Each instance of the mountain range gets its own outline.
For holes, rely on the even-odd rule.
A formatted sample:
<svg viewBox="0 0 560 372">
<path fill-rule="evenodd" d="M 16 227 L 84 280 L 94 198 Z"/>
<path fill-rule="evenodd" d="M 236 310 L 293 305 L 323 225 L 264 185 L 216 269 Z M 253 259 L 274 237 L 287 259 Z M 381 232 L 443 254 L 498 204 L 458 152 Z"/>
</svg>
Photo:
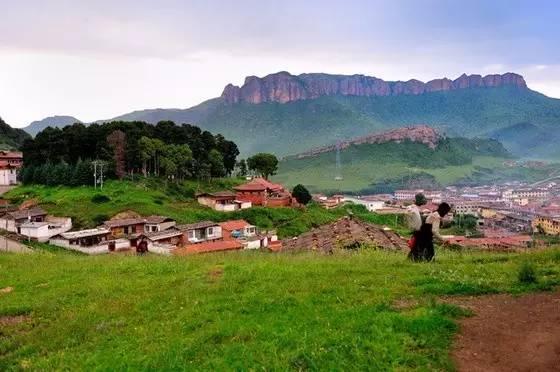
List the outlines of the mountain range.
<svg viewBox="0 0 560 372">
<path fill-rule="evenodd" d="M 187 109 L 152 109 L 132 112 L 109 120 L 138 120 L 153 123 L 163 120 L 194 124 L 215 133 L 221 133 L 237 143 L 243 156 L 262 151 L 272 152 L 280 156 L 292 155 L 347 139 L 421 123 L 429 125 L 450 136 L 478 137 L 499 139 L 514 154 L 522 157 L 546 159 L 560 159 L 560 149 L 555 145 L 560 139 L 560 100 L 547 97 L 528 88 L 523 77 L 513 73 L 485 76 L 464 74 L 453 80 L 445 78 L 422 82 L 418 80 L 400 81 L 389 81 L 362 75 L 333 75 L 320 73 L 293 75 L 286 71 L 260 77 L 248 76 L 242 86 L 227 85 L 220 96 Z M 73 118 L 67 121 L 57 118 L 55 125 L 62 126 L 77 119 Z M 36 124 L 25 129 L 31 133 L 40 126 Z"/>
<path fill-rule="evenodd" d="M 40 120 L 34 121 L 27 126 L 22 129 L 28 133 L 32 136 L 35 136 L 36 134 L 50 126 L 54 128 L 62 128 L 66 126 L 71 125 L 75 123 L 83 123 L 77 118 L 70 116 L 52 116 Z"/>
</svg>

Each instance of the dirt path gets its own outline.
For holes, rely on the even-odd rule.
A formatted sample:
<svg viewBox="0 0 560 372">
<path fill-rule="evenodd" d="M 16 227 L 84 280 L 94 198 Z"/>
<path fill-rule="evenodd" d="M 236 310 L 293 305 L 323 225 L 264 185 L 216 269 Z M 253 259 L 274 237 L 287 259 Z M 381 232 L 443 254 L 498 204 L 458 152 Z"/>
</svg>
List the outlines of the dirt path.
<svg viewBox="0 0 560 372">
<path fill-rule="evenodd" d="M 456 339 L 453 356 L 459 371 L 560 371 L 560 292 L 531 294 L 518 297 L 506 295 L 500 295 L 455 299 L 449 302 L 471 309 L 475 315 L 464 319 L 460 322 L 461 330 Z"/>
</svg>

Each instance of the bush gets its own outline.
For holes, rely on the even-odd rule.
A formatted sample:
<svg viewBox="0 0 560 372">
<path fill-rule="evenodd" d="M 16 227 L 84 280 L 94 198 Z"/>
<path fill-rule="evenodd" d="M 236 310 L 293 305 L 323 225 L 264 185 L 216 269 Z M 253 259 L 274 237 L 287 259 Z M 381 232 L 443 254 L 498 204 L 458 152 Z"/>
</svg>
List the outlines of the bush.
<svg viewBox="0 0 560 372">
<path fill-rule="evenodd" d="M 527 261 L 524 261 L 518 271 L 518 279 L 520 283 L 528 284 L 532 284 L 537 282 L 537 276 L 535 268 L 533 264 Z"/>
<path fill-rule="evenodd" d="M 95 216 L 92 219 L 96 226 L 102 225 L 105 221 L 109 220 L 110 218 L 108 215 L 104 214 L 99 214 Z"/>
<path fill-rule="evenodd" d="M 92 202 L 98 204 L 100 204 L 108 202 L 112 199 L 106 195 L 102 194 L 95 194 L 91 199 Z"/>
</svg>

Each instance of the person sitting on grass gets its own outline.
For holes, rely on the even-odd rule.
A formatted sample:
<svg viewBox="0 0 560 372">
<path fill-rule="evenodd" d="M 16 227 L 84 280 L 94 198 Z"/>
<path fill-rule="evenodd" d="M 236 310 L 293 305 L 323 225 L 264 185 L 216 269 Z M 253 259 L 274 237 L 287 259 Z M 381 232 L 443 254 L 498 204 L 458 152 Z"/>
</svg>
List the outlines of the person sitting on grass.
<svg viewBox="0 0 560 372">
<path fill-rule="evenodd" d="M 437 210 L 429 214 L 416 236 L 415 244 L 409 256 L 414 261 L 433 261 L 435 253 L 434 248 L 434 237 L 439 240 L 443 240 L 440 231 L 441 220 L 450 212 L 451 208 L 449 204 L 444 202 L 439 205 Z"/>
</svg>

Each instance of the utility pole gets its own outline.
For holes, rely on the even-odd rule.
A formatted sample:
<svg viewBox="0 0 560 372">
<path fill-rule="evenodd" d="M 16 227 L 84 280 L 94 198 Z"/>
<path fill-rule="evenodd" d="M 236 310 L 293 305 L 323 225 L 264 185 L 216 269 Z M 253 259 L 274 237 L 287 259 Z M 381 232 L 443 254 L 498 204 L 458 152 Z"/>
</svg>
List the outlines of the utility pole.
<svg viewBox="0 0 560 372">
<path fill-rule="evenodd" d="M 103 175 L 104 162 L 99 160 L 96 160 L 92 162 L 92 163 L 94 167 L 94 188 L 96 188 L 98 183 L 99 183 L 101 190 L 103 187 L 103 179 L 104 173 Z M 98 176 L 98 167 L 99 169 L 99 179 Z"/>
<path fill-rule="evenodd" d="M 97 183 L 97 161 L 93 161 L 92 164 L 93 162 L 94 170 L 94 189 L 96 189 Z"/>
</svg>

